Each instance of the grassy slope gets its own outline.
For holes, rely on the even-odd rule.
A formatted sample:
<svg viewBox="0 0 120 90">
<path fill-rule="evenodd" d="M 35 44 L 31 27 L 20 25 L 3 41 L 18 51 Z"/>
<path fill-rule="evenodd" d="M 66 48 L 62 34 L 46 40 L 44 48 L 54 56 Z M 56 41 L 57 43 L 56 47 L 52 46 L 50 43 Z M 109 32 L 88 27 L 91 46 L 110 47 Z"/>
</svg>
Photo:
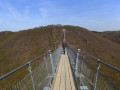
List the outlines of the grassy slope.
<svg viewBox="0 0 120 90">
<path fill-rule="evenodd" d="M 109 40 L 103 38 L 91 32 L 86 29 L 78 27 L 70 26 L 66 26 L 65 28 L 67 29 L 66 34 L 66 38 L 69 44 L 77 48 L 79 48 L 83 51 L 88 53 L 106 62 L 109 64 L 110 64 L 118 68 L 120 68 L 120 49 L 119 45 L 116 45 L 118 44 L 112 42 Z M 110 69 L 109 69 L 103 65 L 101 65 L 101 69 L 100 67 L 102 73 L 103 73 L 116 83 L 117 83 L 117 85 L 120 80 L 119 74 L 120 76 L 120 74 Z M 89 60 L 88 62 L 95 64 L 92 62 L 96 62 L 94 60 Z"/>
<path fill-rule="evenodd" d="M 103 37 L 104 38 L 105 38 L 114 42 L 115 43 L 120 44 L 120 31 L 105 31 L 107 32 L 95 33 Z"/>
<path fill-rule="evenodd" d="M 62 30 L 56 26 L 45 26 L 47 27 L 36 28 L 22 31 L 11 33 L 13 32 L 8 32 L 7 34 L 4 32 L 0 32 L 0 64 L 0 76 L 1 76 L 18 67 L 26 63 L 30 60 L 35 58 L 43 54 L 49 50 L 54 48 L 58 45 L 61 44 L 62 36 Z M 24 73 L 27 73 L 25 72 L 24 72 L 21 74 L 20 75 L 24 77 Z M 16 74 L 17 77 L 15 78 L 19 78 L 19 74 L 18 77 Z M 8 80 L 10 81 L 10 77 Z M 8 84 L 11 85 L 13 84 Z M 7 86 L 7 83 L 6 84 Z"/>
</svg>

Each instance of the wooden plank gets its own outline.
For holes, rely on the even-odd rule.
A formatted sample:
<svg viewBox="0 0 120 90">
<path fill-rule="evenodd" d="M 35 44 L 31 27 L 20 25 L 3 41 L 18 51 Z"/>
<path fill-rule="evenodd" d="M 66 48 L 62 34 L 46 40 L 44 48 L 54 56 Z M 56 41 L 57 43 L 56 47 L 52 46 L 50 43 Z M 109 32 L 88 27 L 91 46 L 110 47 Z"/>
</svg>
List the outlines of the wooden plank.
<svg viewBox="0 0 120 90">
<path fill-rule="evenodd" d="M 67 59 L 69 71 L 70 78 L 71 84 L 71 90 L 75 90 L 75 87 L 73 78 L 71 69 L 70 64 L 68 60 L 68 54 L 66 57 Z"/>
<path fill-rule="evenodd" d="M 68 64 L 69 64 L 67 59 L 66 64 L 66 90 L 72 90 L 71 87 L 71 80 L 70 79 L 69 68 Z"/>
<path fill-rule="evenodd" d="M 54 82 L 52 86 L 51 90 L 75 90 L 75 87 L 73 79 L 72 72 L 70 67 L 70 63 L 69 62 L 67 53 L 64 55 L 62 54 L 59 62 L 57 68 L 56 74 L 54 80 Z"/>
<path fill-rule="evenodd" d="M 63 57 L 61 66 L 62 70 L 61 76 L 60 79 L 61 77 L 60 88 L 59 90 L 65 90 L 65 63 L 63 62 L 65 62 L 64 58 L 65 60 L 64 55 L 62 55 Z"/>
<path fill-rule="evenodd" d="M 61 70 L 62 70 L 61 66 L 63 57 L 61 56 L 60 60 L 58 64 L 58 65 L 55 77 L 53 88 L 53 90 L 59 90 L 60 86 L 60 82 Z"/>
</svg>

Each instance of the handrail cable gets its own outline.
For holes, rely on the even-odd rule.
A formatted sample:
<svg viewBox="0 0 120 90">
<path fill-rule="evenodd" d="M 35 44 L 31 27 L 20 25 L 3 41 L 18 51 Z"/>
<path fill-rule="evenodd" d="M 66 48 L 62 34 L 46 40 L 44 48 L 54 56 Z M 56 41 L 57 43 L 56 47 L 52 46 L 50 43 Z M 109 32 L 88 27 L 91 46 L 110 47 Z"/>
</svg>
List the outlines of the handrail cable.
<svg viewBox="0 0 120 90">
<path fill-rule="evenodd" d="M 1 80 L 5 78 L 19 70 L 28 65 L 30 64 L 28 63 L 31 63 L 39 59 L 47 54 L 49 52 L 46 52 L 46 53 L 32 60 L 31 60 L 25 64 L 10 72 L 0 77 L 0 81 Z"/>
</svg>

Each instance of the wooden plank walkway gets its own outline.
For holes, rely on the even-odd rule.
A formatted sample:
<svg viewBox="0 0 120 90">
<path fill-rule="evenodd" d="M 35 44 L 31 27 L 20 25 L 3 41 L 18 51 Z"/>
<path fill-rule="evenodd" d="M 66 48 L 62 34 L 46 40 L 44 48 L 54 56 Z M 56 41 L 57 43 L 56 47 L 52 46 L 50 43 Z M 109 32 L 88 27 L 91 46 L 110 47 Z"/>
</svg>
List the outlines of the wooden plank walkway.
<svg viewBox="0 0 120 90">
<path fill-rule="evenodd" d="M 55 77 L 53 81 L 53 84 L 51 90 L 75 90 L 75 87 L 73 79 L 72 72 L 70 67 L 70 63 L 69 62 L 67 52 L 64 56 L 64 54 L 62 54 L 59 62 L 57 68 Z"/>
</svg>

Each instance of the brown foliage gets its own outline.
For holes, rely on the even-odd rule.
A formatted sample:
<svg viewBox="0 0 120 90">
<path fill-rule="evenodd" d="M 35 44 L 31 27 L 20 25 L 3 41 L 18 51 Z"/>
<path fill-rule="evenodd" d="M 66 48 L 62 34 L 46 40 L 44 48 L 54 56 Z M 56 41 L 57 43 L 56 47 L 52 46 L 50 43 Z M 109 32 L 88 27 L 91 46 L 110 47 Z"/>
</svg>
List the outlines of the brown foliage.
<svg viewBox="0 0 120 90">
<path fill-rule="evenodd" d="M 102 36 L 102 37 L 107 39 L 110 40 L 115 43 L 120 44 L 120 31 L 105 31 L 107 32 L 96 33 L 101 36 Z"/>
</svg>

